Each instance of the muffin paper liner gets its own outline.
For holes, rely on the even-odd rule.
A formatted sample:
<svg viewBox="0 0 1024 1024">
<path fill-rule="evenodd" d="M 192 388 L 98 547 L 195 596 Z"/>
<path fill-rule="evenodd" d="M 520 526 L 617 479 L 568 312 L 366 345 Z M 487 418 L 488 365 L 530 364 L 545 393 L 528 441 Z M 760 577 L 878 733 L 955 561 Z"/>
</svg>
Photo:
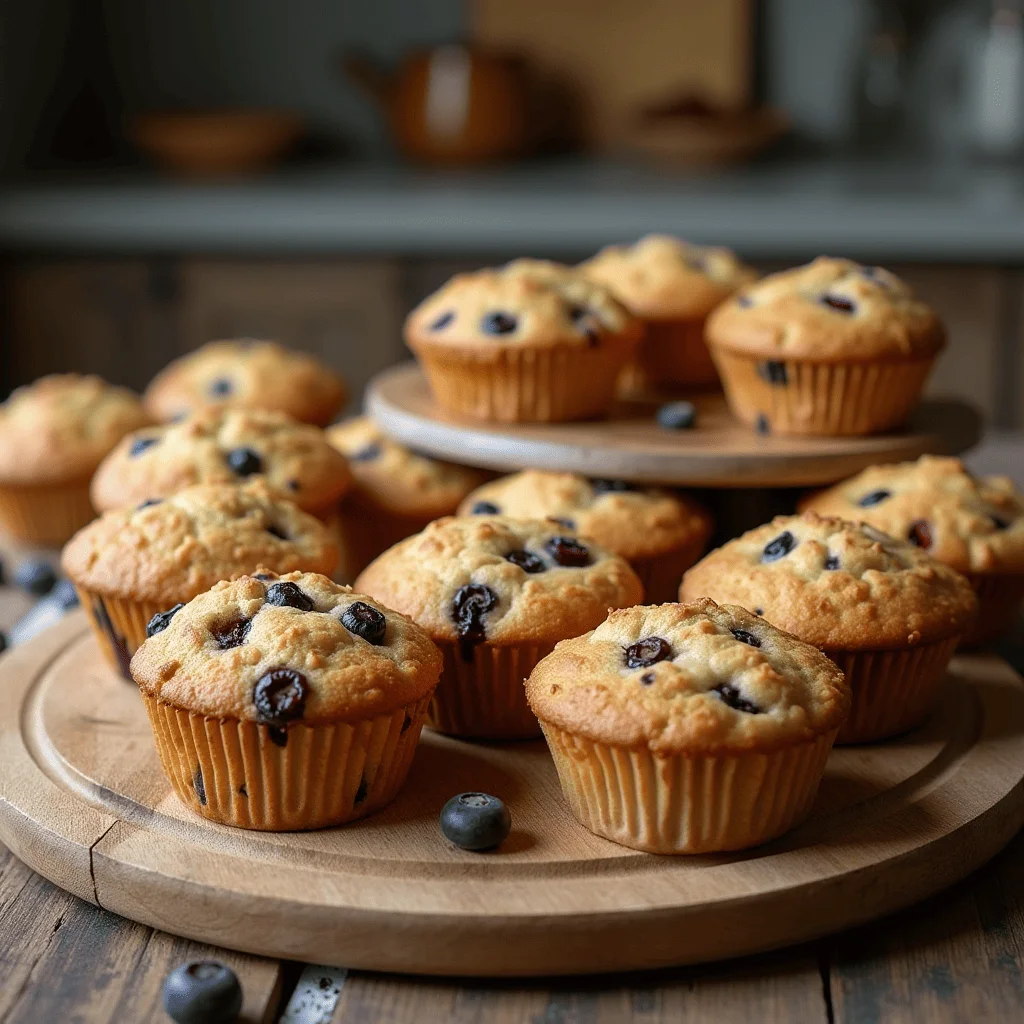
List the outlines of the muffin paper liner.
<svg viewBox="0 0 1024 1024">
<path fill-rule="evenodd" d="M 683 574 L 699 560 L 707 543 L 702 536 L 694 541 L 689 541 L 684 545 L 654 557 L 643 559 L 629 559 L 629 563 L 643 584 L 644 590 L 644 604 L 654 604 L 675 602 L 679 600 L 678 593 Z"/>
<path fill-rule="evenodd" d="M 840 744 L 871 742 L 899 734 L 916 726 L 926 717 L 933 703 L 949 662 L 960 638 L 954 637 L 904 650 L 887 651 L 826 652 L 832 661 L 844 672 L 852 697 L 850 715 L 840 729 L 836 742 Z"/>
<path fill-rule="evenodd" d="M 749 848 L 779 836 L 809 814 L 835 735 L 834 731 L 777 751 L 714 755 L 660 755 L 603 744 L 572 734 L 549 722 L 541 722 L 558 774 L 563 793 L 575 817 L 590 831 L 625 846 L 660 854 L 708 853 Z"/>
<path fill-rule="evenodd" d="M 96 515 L 89 496 L 89 479 L 71 484 L 40 486 L 14 486 L 0 487 L 0 529 L 16 541 L 46 547 L 60 547 L 80 529 L 94 519 Z"/>
<path fill-rule="evenodd" d="M 135 652 L 146 638 L 146 627 L 153 616 L 172 607 L 177 601 L 157 604 L 152 602 L 128 600 L 99 594 L 76 584 L 75 588 L 104 655 L 110 667 L 130 681 L 129 663 Z"/>
<path fill-rule="evenodd" d="M 555 422 L 599 417 L 607 412 L 613 400 L 618 374 L 630 355 L 630 347 L 619 344 L 603 344 L 591 349 L 569 344 L 550 348 L 509 347 L 486 359 L 436 346 L 415 346 L 437 403 L 450 413 L 483 421 L 512 422 Z"/>
<path fill-rule="evenodd" d="M 779 362 L 785 369 L 786 383 L 772 384 L 762 378 L 758 370 L 768 361 L 718 348 L 713 352 L 733 415 L 753 428 L 763 416 L 769 433 L 829 436 L 856 436 L 884 431 L 903 425 L 917 401 L 934 362 L 933 355 L 923 359 L 895 361 L 822 363 L 796 360 Z"/>
<path fill-rule="evenodd" d="M 210 717 L 178 709 L 143 693 L 161 764 L 178 798 L 193 810 L 211 820 L 236 827 L 269 831 L 296 831 L 341 824 L 371 814 L 393 799 L 407 777 L 430 700 L 429 696 L 390 713 L 359 722 L 314 725 L 294 724 L 280 730 L 254 722 Z"/>
<path fill-rule="evenodd" d="M 637 362 L 648 383 L 655 387 L 662 385 L 705 387 L 719 385 L 719 375 L 704 339 L 704 318 L 672 320 L 647 320 L 645 336 L 638 353 Z"/>
<path fill-rule="evenodd" d="M 444 657 L 442 675 L 429 709 L 427 725 L 436 730 L 451 735 L 485 739 L 523 739 L 540 737 L 540 724 L 528 705 L 525 690 L 525 680 L 539 661 L 553 650 L 554 644 L 495 646 L 484 643 L 474 648 L 472 662 L 464 659 L 458 643 L 434 639 Z"/>
<path fill-rule="evenodd" d="M 973 627 L 966 632 L 961 642 L 961 647 L 975 647 L 995 640 L 1008 629 L 1016 615 L 1024 596 L 1024 573 L 964 573 L 972 585 L 979 600 L 979 612 Z"/>
</svg>

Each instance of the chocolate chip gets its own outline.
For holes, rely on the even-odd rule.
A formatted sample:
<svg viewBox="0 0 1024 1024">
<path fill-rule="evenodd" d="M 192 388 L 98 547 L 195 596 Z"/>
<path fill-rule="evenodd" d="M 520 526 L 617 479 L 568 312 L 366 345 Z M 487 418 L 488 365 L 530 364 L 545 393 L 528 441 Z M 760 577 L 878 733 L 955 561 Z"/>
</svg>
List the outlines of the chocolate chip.
<svg viewBox="0 0 1024 1024">
<path fill-rule="evenodd" d="M 230 649 L 241 645 L 245 642 L 251 627 L 251 619 L 239 618 L 223 624 L 211 627 L 210 633 L 218 647 L 222 650 Z"/>
<path fill-rule="evenodd" d="M 205 783 L 202 771 L 201 765 L 198 765 L 193 776 L 193 788 L 200 803 L 203 807 L 207 805 L 207 796 L 205 788 Z"/>
<path fill-rule="evenodd" d="M 518 321 L 516 317 L 504 312 L 493 312 L 484 317 L 481 323 L 481 330 L 485 333 L 493 335 L 502 335 L 514 332 L 518 326 Z"/>
<path fill-rule="evenodd" d="M 839 556 L 830 553 L 826 558 L 824 564 L 824 569 L 828 571 L 838 570 L 840 567 L 840 561 Z"/>
<path fill-rule="evenodd" d="M 647 686 L 653 685 L 656 679 L 655 673 L 651 672 L 647 672 L 642 674 L 639 681 L 642 685 Z"/>
<path fill-rule="evenodd" d="M 455 318 L 455 312 L 450 310 L 442 313 L 431 323 L 429 329 L 432 331 L 438 331 L 442 330 L 451 324 Z"/>
<path fill-rule="evenodd" d="M 757 369 L 758 375 L 766 382 L 772 385 L 777 385 L 782 386 L 788 384 L 788 377 L 786 364 L 784 362 L 775 360 L 764 361 L 759 363 Z"/>
<path fill-rule="evenodd" d="M 913 544 L 923 549 L 927 549 L 931 547 L 933 542 L 932 532 L 930 523 L 925 520 L 917 520 L 911 524 L 908 530 L 908 540 Z"/>
<path fill-rule="evenodd" d="M 159 438 L 151 437 L 142 437 L 133 441 L 130 447 L 129 453 L 132 458 L 137 457 L 141 455 L 150 448 L 158 443 Z"/>
<path fill-rule="evenodd" d="M 151 637 L 165 630 L 170 624 L 174 616 L 184 607 L 184 603 L 178 603 L 170 609 L 156 614 L 151 619 L 147 625 L 146 630 L 146 636 Z"/>
<path fill-rule="evenodd" d="M 486 614 L 498 605 L 498 597 L 490 588 L 482 584 L 466 584 L 459 588 L 453 598 L 451 612 L 460 642 L 460 650 L 464 660 L 473 661 L 473 648 L 485 640 L 485 632 L 484 619 Z"/>
<path fill-rule="evenodd" d="M 597 478 L 590 481 L 592 487 L 596 494 L 633 492 L 637 490 L 636 486 L 628 481 L 611 479 Z"/>
<path fill-rule="evenodd" d="M 745 644 L 758 648 L 762 646 L 761 640 L 749 631 L 737 628 L 731 631 L 733 637 L 737 640 Z"/>
<path fill-rule="evenodd" d="M 533 574 L 544 572 L 547 569 L 545 563 L 536 555 L 530 552 L 523 550 L 515 550 L 505 554 L 505 559 L 520 568 L 526 573 Z"/>
<path fill-rule="evenodd" d="M 773 562 L 787 556 L 795 547 L 798 543 L 790 531 L 785 531 L 766 545 L 762 552 L 761 561 L 767 563 Z"/>
<path fill-rule="evenodd" d="M 626 666 L 631 669 L 648 667 L 673 656 L 672 648 L 664 639 L 655 636 L 643 639 L 627 647 L 624 652 Z"/>
<path fill-rule="evenodd" d="M 343 626 L 351 633 L 376 646 L 383 644 L 387 627 L 386 617 L 377 609 L 361 601 L 356 601 L 347 607 L 342 614 L 340 620 Z"/>
<path fill-rule="evenodd" d="M 365 462 L 377 460 L 381 455 L 383 450 L 382 445 L 378 442 L 374 442 L 361 449 L 348 457 L 350 461 L 359 462 Z"/>
<path fill-rule="evenodd" d="M 659 426 L 668 430 L 682 430 L 691 429 L 696 423 L 696 409 L 692 402 L 684 401 L 677 401 L 664 404 L 657 410 L 656 419 Z"/>
<path fill-rule="evenodd" d="M 722 683 L 712 689 L 724 703 L 735 710 L 751 714 L 760 714 L 760 710 L 756 705 L 742 697 L 737 687 L 728 683 Z"/>
<path fill-rule="evenodd" d="M 483 500 L 475 502 L 470 512 L 474 515 L 482 515 L 497 514 L 501 511 L 497 505 L 488 501 Z"/>
<path fill-rule="evenodd" d="M 568 567 L 581 567 L 590 564 L 590 553 L 587 547 L 575 538 L 558 536 L 548 540 L 545 545 L 545 549 L 558 565 Z"/>
<path fill-rule="evenodd" d="M 759 435 L 766 436 L 770 434 L 770 423 L 768 418 L 765 414 L 761 413 L 757 415 L 755 422 L 755 430 Z"/>
<path fill-rule="evenodd" d="M 307 595 L 303 593 L 297 585 L 291 582 L 281 582 L 271 585 L 266 591 L 266 603 L 275 606 L 295 608 L 305 612 L 313 610 L 313 602 Z"/>
<path fill-rule="evenodd" d="M 303 674 L 291 668 L 275 668 L 264 674 L 257 682 L 253 691 L 253 701 L 258 721 L 262 724 L 280 726 L 303 717 L 305 703 L 309 694 L 309 686 Z"/>
<path fill-rule="evenodd" d="M 822 304 L 834 310 L 848 314 L 854 313 L 856 309 L 856 305 L 854 301 L 846 297 L 830 294 L 824 294 L 820 300 Z"/>
<path fill-rule="evenodd" d="M 867 508 L 877 505 L 891 497 L 891 492 L 884 489 L 879 489 L 870 492 L 861 497 L 857 503 L 858 507 Z"/>
<path fill-rule="evenodd" d="M 262 472 L 263 465 L 261 457 L 251 449 L 245 448 L 237 448 L 227 452 L 226 459 L 229 467 L 236 475 L 244 477 Z"/>
<path fill-rule="evenodd" d="M 279 527 L 273 524 L 266 527 L 266 532 L 278 539 L 284 541 L 290 540 L 287 534 Z"/>
<path fill-rule="evenodd" d="M 233 390 L 232 382 L 228 378 L 220 377 L 212 381 L 209 387 L 209 392 L 212 396 L 221 397 L 231 394 Z"/>
</svg>

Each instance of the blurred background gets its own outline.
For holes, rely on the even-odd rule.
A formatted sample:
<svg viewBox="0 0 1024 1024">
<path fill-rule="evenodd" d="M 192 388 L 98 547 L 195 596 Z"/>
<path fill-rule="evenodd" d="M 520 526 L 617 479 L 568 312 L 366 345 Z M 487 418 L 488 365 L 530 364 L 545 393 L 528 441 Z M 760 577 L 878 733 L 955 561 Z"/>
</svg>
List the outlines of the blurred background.
<svg viewBox="0 0 1024 1024">
<path fill-rule="evenodd" d="M 998 428 L 1024 427 L 1024 31 L 1019 0 L 390 0 L 181 0 L 35 1 L 0 3 L 0 235 L 3 283 L 2 391 L 50 370 L 88 370 L 139 388 L 173 356 L 221 336 L 266 336 L 315 353 L 344 371 L 357 393 L 373 372 L 404 357 L 399 329 L 407 309 L 456 270 L 527 254 L 576 261 L 603 245 L 657 230 L 732 248 L 765 270 L 828 253 L 890 266 L 944 314 L 953 338 L 930 389 L 971 399 Z"/>
</svg>

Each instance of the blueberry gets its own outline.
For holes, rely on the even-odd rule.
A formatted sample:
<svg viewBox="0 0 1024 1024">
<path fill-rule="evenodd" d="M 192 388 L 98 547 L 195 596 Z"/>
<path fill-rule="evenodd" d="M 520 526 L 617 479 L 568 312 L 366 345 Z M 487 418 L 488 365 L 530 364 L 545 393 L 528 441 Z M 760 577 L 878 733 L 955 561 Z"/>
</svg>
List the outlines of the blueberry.
<svg viewBox="0 0 1024 1024">
<path fill-rule="evenodd" d="M 137 506 L 136 507 L 136 511 L 140 511 L 147 508 L 161 504 L 164 499 L 156 498 L 151 498 L 144 501 Z"/>
<path fill-rule="evenodd" d="M 788 374 L 785 362 L 774 360 L 759 362 L 757 369 L 758 375 L 766 382 L 772 385 L 785 386 L 788 382 Z"/>
<path fill-rule="evenodd" d="M 218 648 L 222 650 L 230 649 L 244 644 L 252 624 L 252 619 L 239 618 L 211 628 L 210 632 Z"/>
<path fill-rule="evenodd" d="M 639 681 L 642 685 L 647 686 L 653 685 L 656 680 L 655 672 L 647 672 L 642 674 Z"/>
<path fill-rule="evenodd" d="M 735 298 L 736 305 L 742 308 L 750 308 L 754 305 L 754 301 L 751 296 L 744 294 L 740 294 Z"/>
<path fill-rule="evenodd" d="M 628 481 L 611 479 L 598 478 L 590 481 L 592 487 L 596 494 L 632 492 L 637 490 L 636 486 Z"/>
<path fill-rule="evenodd" d="M 759 435 L 766 436 L 770 434 L 770 422 L 767 416 L 763 413 L 759 413 L 756 418 L 755 423 L 755 430 Z"/>
<path fill-rule="evenodd" d="M 295 584 L 287 581 L 273 584 L 266 591 L 266 604 L 282 607 L 293 607 L 305 612 L 313 611 L 313 601 Z"/>
<path fill-rule="evenodd" d="M 548 540 L 545 545 L 546 551 L 558 565 L 568 567 L 582 567 L 590 564 L 590 551 L 578 539 L 559 536 Z"/>
<path fill-rule="evenodd" d="M 884 489 L 878 489 L 867 494 L 860 498 L 857 503 L 859 507 L 868 508 L 877 505 L 891 497 L 891 492 Z"/>
<path fill-rule="evenodd" d="M 546 566 L 542 559 L 533 553 L 523 550 L 515 550 L 508 553 L 504 556 L 506 560 L 519 567 L 525 572 L 529 574 L 536 574 L 546 571 Z"/>
<path fill-rule="evenodd" d="M 482 584 L 465 584 L 457 590 L 452 601 L 451 612 L 460 643 L 460 652 L 464 660 L 473 661 L 473 648 L 483 642 L 486 636 L 484 618 L 487 613 L 498 605 L 498 597 L 490 588 Z"/>
<path fill-rule="evenodd" d="M 797 541 L 791 532 L 785 531 L 766 545 L 762 552 L 761 561 L 767 563 L 773 562 L 786 556 L 796 547 Z"/>
<path fill-rule="evenodd" d="M 481 322 L 481 328 L 484 333 L 495 335 L 502 335 L 514 332 L 518 326 L 518 321 L 516 317 L 510 314 L 501 311 L 488 314 Z"/>
<path fill-rule="evenodd" d="M 840 567 L 840 560 L 838 556 L 830 553 L 826 558 L 824 564 L 824 570 L 831 571 L 838 570 Z"/>
<path fill-rule="evenodd" d="M 736 628 L 731 631 L 734 638 L 743 643 L 758 648 L 762 647 L 762 642 L 758 637 L 746 630 Z"/>
<path fill-rule="evenodd" d="M 723 703 L 736 710 L 750 714 L 757 714 L 761 711 L 755 704 L 742 697 L 738 688 L 728 683 L 722 683 L 712 689 Z"/>
<path fill-rule="evenodd" d="M 304 675 L 296 670 L 285 668 L 275 668 L 264 674 L 257 682 L 253 691 L 253 703 L 255 707 L 258 721 L 263 724 L 278 726 L 303 717 L 305 703 L 309 694 L 309 687 Z"/>
<path fill-rule="evenodd" d="M 506 839 L 511 830 L 511 816 L 507 807 L 499 798 L 479 792 L 461 793 L 450 799 L 443 807 L 440 817 L 440 825 L 443 836 L 459 848 L 470 851 L 482 851 L 496 848 Z"/>
<path fill-rule="evenodd" d="M 996 530 L 1005 530 L 1009 528 L 1011 524 L 1009 520 L 997 515 L 993 515 L 991 518 L 993 525 Z"/>
<path fill-rule="evenodd" d="M 693 428 L 696 423 L 696 409 L 692 402 L 685 401 L 675 401 L 663 405 L 657 410 L 656 418 L 658 425 L 665 429 L 672 430 L 684 430 Z"/>
<path fill-rule="evenodd" d="M 49 593 L 57 584 L 57 576 L 52 566 L 44 560 L 40 559 L 23 561 L 16 569 L 14 579 L 15 585 L 33 595 L 41 597 Z"/>
<path fill-rule="evenodd" d="M 856 308 L 855 302 L 847 297 L 830 294 L 824 294 L 820 300 L 823 305 L 842 313 L 851 314 L 855 312 Z"/>
<path fill-rule="evenodd" d="M 155 614 L 149 622 L 146 628 L 146 633 L 147 637 L 151 637 L 165 630 L 170 624 L 174 616 L 184 607 L 184 603 L 178 603 L 169 610 Z"/>
<path fill-rule="evenodd" d="M 476 515 L 482 515 L 499 514 L 500 510 L 498 506 L 488 501 L 482 500 L 474 503 L 471 510 L 471 514 Z"/>
<path fill-rule="evenodd" d="M 291 540 L 283 529 L 273 524 L 271 524 L 265 528 L 267 533 L 276 538 L 283 541 Z"/>
<path fill-rule="evenodd" d="M 245 477 L 262 472 L 262 460 L 258 454 L 249 448 L 237 448 L 227 452 L 226 459 L 229 467 L 236 475 Z"/>
<path fill-rule="evenodd" d="M 669 659 L 674 655 L 670 644 L 662 638 L 654 636 L 643 639 L 625 648 L 624 653 L 626 666 L 631 669 L 648 667 L 661 661 Z"/>
<path fill-rule="evenodd" d="M 155 437 L 142 437 L 134 440 L 130 447 L 129 453 L 132 458 L 137 457 L 141 455 L 151 447 L 157 444 L 159 439 Z"/>
<path fill-rule="evenodd" d="M 80 602 L 78 594 L 74 586 L 70 581 L 65 579 L 60 581 L 53 590 L 51 594 L 52 599 L 62 611 L 66 612 L 77 606 Z"/>
<path fill-rule="evenodd" d="M 228 378 L 220 377 L 213 380 L 209 386 L 209 394 L 215 397 L 223 397 L 232 393 L 233 389 L 232 383 Z"/>
<path fill-rule="evenodd" d="M 439 315 L 430 325 L 430 331 L 439 331 L 450 325 L 455 320 L 455 312 L 450 310 Z"/>
<path fill-rule="evenodd" d="M 553 517 L 548 517 L 549 521 L 557 524 L 568 530 L 575 530 L 576 526 L 575 521 L 571 519 L 560 517 Z"/>
<path fill-rule="evenodd" d="M 178 1024 L 231 1024 L 237 1020 L 242 1007 L 243 995 L 239 979 L 230 968 L 216 961 L 207 960 L 189 962 L 174 969 L 165 980 L 163 988 L 163 1009 Z"/>
<path fill-rule="evenodd" d="M 917 520 L 910 525 L 908 532 L 908 540 L 913 544 L 923 549 L 927 549 L 931 547 L 933 542 L 932 532 L 930 523 L 925 520 Z"/>
<path fill-rule="evenodd" d="M 360 462 L 374 461 L 380 457 L 383 451 L 382 445 L 377 441 L 368 445 L 349 456 L 349 461 Z"/>
<path fill-rule="evenodd" d="M 355 601 L 341 615 L 341 623 L 349 632 L 376 646 L 383 644 L 387 627 L 386 617 L 377 609 L 361 601 Z"/>
<path fill-rule="evenodd" d="M 600 332 L 596 319 L 590 310 L 582 306 L 572 306 L 569 311 L 569 317 L 574 326 L 584 334 L 592 347 L 600 344 Z"/>
</svg>

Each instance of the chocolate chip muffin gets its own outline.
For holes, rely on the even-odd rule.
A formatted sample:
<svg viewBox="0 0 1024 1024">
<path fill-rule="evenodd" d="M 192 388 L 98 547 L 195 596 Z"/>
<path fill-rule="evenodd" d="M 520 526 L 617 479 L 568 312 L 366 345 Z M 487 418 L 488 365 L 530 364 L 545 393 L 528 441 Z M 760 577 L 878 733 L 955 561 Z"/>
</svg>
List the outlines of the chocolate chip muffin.
<svg viewBox="0 0 1024 1024">
<path fill-rule="evenodd" d="M 643 584 L 646 602 L 674 601 L 682 573 L 700 557 L 712 532 L 712 521 L 704 510 L 684 496 L 657 489 L 643 488 L 621 480 L 589 479 L 581 475 L 529 470 L 487 483 L 468 496 L 459 507 L 459 514 L 505 515 L 515 518 L 549 519 L 628 560 Z"/>
<path fill-rule="evenodd" d="M 236 827 L 276 831 L 310 829 L 346 822 L 378 810 L 395 796 L 407 775 L 441 664 L 440 654 L 423 631 L 405 617 L 320 575 L 294 572 L 280 578 L 269 572 L 217 584 L 185 605 L 169 608 L 132 659 L 131 670 L 146 705 L 163 769 L 180 800 L 205 817 Z"/>
<path fill-rule="evenodd" d="M 705 387 L 718 384 L 718 375 L 703 337 L 707 314 L 740 288 L 756 279 L 756 272 L 742 264 L 729 249 L 693 245 L 671 236 L 651 234 L 633 244 L 608 246 L 579 266 L 579 270 L 593 280 L 609 288 L 632 313 L 645 321 L 646 331 L 637 356 L 639 374 L 637 382 L 656 387 L 660 385 Z"/>
<path fill-rule="evenodd" d="M 841 671 L 819 651 L 744 610 L 703 599 L 686 604 L 667 604 L 614 611 L 593 631 L 561 643 L 533 669 L 526 686 L 529 702 L 541 723 L 571 811 L 586 828 L 615 842 L 657 854 L 707 853 L 751 847 L 782 834 L 809 813 L 832 744 L 849 708 L 849 692 Z"/>
<path fill-rule="evenodd" d="M 192 599 L 217 583 L 265 568 L 281 574 L 299 570 L 330 575 L 337 559 L 337 547 L 325 524 L 271 490 L 263 480 L 245 485 L 221 484 L 193 485 L 165 499 L 152 499 L 138 507 L 108 511 L 77 533 L 63 550 L 61 566 L 76 588 L 110 665 L 127 677 L 130 658 L 146 638 L 147 625 L 159 613 Z"/>
<path fill-rule="evenodd" d="M 89 480 L 102 459 L 126 434 L 150 422 L 138 398 L 132 391 L 108 384 L 99 377 L 67 374 L 44 377 L 13 392 L 0 407 L 0 529 L 17 541 L 44 546 L 59 546 L 95 515 L 89 496 Z"/>
<path fill-rule="evenodd" d="M 180 423 L 148 428 L 125 437 L 100 466 L 92 482 L 92 501 L 100 511 L 136 505 L 153 498 L 163 498 L 195 483 L 236 483 L 263 478 L 274 490 L 321 518 L 329 513 L 351 486 L 351 476 L 345 458 L 328 443 L 322 430 L 297 422 L 284 414 L 262 410 L 205 410 Z"/>
<path fill-rule="evenodd" d="M 423 302 L 407 318 L 404 337 L 422 365 L 438 404 L 450 413 L 478 420 L 509 422 L 550 422 L 593 418 L 606 413 L 613 399 L 616 379 L 639 342 L 643 327 L 606 289 L 569 270 L 536 261 L 521 261 L 507 266 L 457 276 Z"/>
<path fill-rule="evenodd" d="M 803 267 L 772 275 L 742 290 L 709 316 L 706 337 L 723 380 L 729 405 L 737 418 L 764 433 L 834 436 L 870 434 L 902 426 L 915 404 L 935 360 L 945 343 L 945 331 L 935 312 L 914 297 L 907 285 L 888 271 L 843 260 L 822 257 Z"/>
<path fill-rule="evenodd" d="M 301 422 L 324 426 L 330 422 L 345 403 L 348 391 L 342 378 L 328 366 L 310 355 L 289 349 L 272 341 L 226 340 L 211 342 L 171 363 L 152 380 L 144 395 L 145 406 L 156 421 L 176 421 L 208 407 L 256 408 L 282 412 Z"/>
<path fill-rule="evenodd" d="M 964 574 L 973 585 L 980 604 L 975 626 L 964 636 L 964 645 L 974 645 L 994 639 L 1009 626 L 1024 596 L 1024 500 L 1007 477 L 975 478 L 959 459 L 923 455 L 917 462 L 871 467 L 854 477 L 807 499 L 800 507 L 824 514 L 866 522 L 894 537 L 905 539 L 937 560 Z"/>
<path fill-rule="evenodd" d="M 355 588 L 408 615 L 429 634 L 445 655 L 442 679 L 430 711 L 429 724 L 440 731 L 463 736 L 507 738 L 538 736 L 539 726 L 527 704 L 522 681 L 559 640 L 585 632 L 603 619 L 609 608 L 630 606 L 642 599 L 642 586 L 626 561 L 550 522 L 484 516 L 441 519 L 382 554 L 357 579 Z"/>
<path fill-rule="evenodd" d="M 393 544 L 420 531 L 431 521 L 454 513 L 461 500 L 484 481 L 485 475 L 479 471 L 429 458 L 412 451 L 385 436 L 368 417 L 357 417 L 331 427 L 326 431 L 328 441 L 347 458 L 354 480 L 353 489 L 341 502 L 331 523 L 337 530 L 341 541 L 342 559 L 337 572 L 341 579 L 351 580 L 374 558 Z"/>
<path fill-rule="evenodd" d="M 916 547 L 883 534 L 870 526 L 805 513 L 801 516 L 779 517 L 710 553 L 686 574 L 680 589 L 681 601 L 704 597 L 741 605 L 826 653 L 844 671 L 852 693 L 852 711 L 838 742 L 873 741 L 902 732 L 920 723 L 929 710 L 948 663 L 961 636 L 973 625 L 978 605 L 969 583 L 962 575 L 924 554 Z"/>
</svg>

